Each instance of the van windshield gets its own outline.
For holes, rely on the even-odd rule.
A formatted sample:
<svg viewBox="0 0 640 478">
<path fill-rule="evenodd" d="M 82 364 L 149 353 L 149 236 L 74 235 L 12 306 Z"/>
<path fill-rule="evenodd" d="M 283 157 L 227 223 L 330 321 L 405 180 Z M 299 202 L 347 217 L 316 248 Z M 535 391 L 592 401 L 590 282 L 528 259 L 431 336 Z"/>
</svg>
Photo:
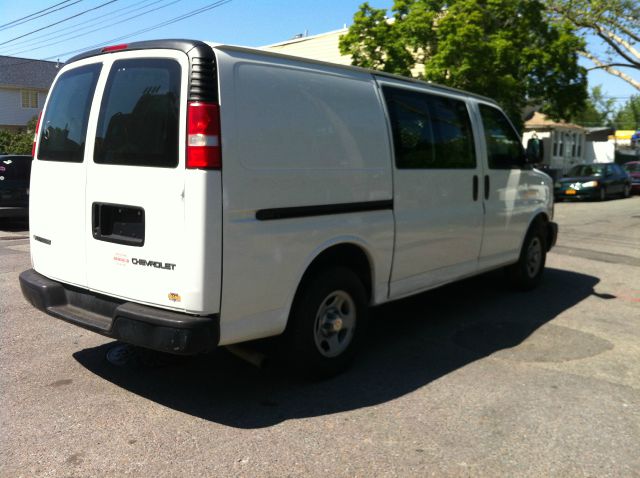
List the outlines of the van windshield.
<svg viewBox="0 0 640 478">
<path fill-rule="evenodd" d="M 179 103 L 180 95 L 180 65 L 175 60 L 150 58 L 122 60 L 114 62 L 108 78 L 99 116 L 94 155 L 94 162 L 104 164 L 165 167 L 176 167 L 178 162 Z"/>
<path fill-rule="evenodd" d="M 75 68 L 62 74 L 56 83 L 51 94 L 41 126 L 38 159 L 54 161 L 83 162 L 88 118 L 95 88 L 102 64 L 92 64 L 86 66 Z"/>
</svg>

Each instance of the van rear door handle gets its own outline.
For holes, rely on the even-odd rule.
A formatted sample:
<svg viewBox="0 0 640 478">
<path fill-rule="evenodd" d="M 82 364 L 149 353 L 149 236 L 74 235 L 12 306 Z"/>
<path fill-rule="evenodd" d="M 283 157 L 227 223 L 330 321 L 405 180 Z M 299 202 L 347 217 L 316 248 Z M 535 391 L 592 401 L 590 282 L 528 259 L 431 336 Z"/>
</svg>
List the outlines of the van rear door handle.
<svg viewBox="0 0 640 478">
<path fill-rule="evenodd" d="M 484 196 L 485 200 L 488 200 L 489 199 L 490 189 L 490 182 L 489 175 L 485 175 L 484 180 Z"/>
<path fill-rule="evenodd" d="M 479 182 L 478 177 L 479 176 L 475 175 L 473 177 L 473 200 L 476 201 L 478 200 L 478 196 Z"/>
</svg>

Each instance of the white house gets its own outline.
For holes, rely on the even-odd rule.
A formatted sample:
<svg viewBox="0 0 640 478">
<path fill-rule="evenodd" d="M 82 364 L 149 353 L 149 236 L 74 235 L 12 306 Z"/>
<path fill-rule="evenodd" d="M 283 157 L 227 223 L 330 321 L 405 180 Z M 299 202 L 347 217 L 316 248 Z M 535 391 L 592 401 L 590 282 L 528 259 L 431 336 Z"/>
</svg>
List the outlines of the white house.
<svg viewBox="0 0 640 478">
<path fill-rule="evenodd" d="M 341 29 L 320 34 L 309 36 L 300 35 L 288 40 L 274 44 L 262 47 L 262 49 L 269 50 L 284 54 L 345 65 L 351 65 L 351 55 L 341 55 L 339 48 L 339 37 L 349 32 L 347 27 Z"/>
<path fill-rule="evenodd" d="M 532 118 L 526 121 L 524 126 L 523 141 L 525 147 L 530 139 L 536 136 L 543 141 L 543 164 L 554 170 L 560 170 L 563 174 L 574 165 L 585 162 L 585 146 L 587 129 L 581 126 L 564 122 L 555 122 L 542 113 L 535 112 Z"/>
<path fill-rule="evenodd" d="M 30 119 L 39 114 L 42 109 L 49 89 L 59 69 L 59 65 L 55 62 L 44 61 L 5 56 L 0 56 L 0 129 L 18 130 L 24 127 Z"/>
<path fill-rule="evenodd" d="M 291 39 L 274 44 L 261 47 L 260 49 L 269 50 L 288 55 L 328 62 L 346 65 L 351 65 L 352 59 L 350 55 L 341 55 L 339 48 L 339 38 L 349 32 L 346 26 L 341 29 L 310 36 L 303 35 L 299 35 Z M 424 71 L 424 65 L 417 63 L 411 71 L 412 76 L 416 77 Z M 392 22 L 393 18 L 387 21 Z"/>
</svg>

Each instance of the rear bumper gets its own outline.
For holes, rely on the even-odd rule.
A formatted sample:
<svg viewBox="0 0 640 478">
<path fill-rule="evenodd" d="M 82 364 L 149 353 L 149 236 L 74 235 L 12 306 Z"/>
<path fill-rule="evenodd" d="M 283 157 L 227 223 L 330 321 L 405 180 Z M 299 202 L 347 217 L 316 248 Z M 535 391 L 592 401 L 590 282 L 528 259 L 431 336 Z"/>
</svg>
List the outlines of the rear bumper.
<svg viewBox="0 0 640 478">
<path fill-rule="evenodd" d="M 195 316 L 124 301 L 101 295 L 52 280 L 31 269 L 20 273 L 20 284 L 24 296 L 34 307 L 50 315 L 95 332 L 127 343 L 151 349 L 181 355 L 191 355 L 210 351 L 218 345 L 220 331 L 219 316 Z"/>
</svg>

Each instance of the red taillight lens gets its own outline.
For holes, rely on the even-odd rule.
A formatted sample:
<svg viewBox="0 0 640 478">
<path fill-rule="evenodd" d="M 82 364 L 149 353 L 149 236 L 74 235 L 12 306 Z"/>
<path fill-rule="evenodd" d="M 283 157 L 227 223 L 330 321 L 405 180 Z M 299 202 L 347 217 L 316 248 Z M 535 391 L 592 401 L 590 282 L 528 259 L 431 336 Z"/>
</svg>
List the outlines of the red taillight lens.
<svg viewBox="0 0 640 478">
<path fill-rule="evenodd" d="M 128 48 L 128 44 L 118 44 L 116 45 L 108 46 L 101 49 L 101 52 L 105 53 L 107 52 L 111 52 L 115 51 L 124 50 Z"/>
<path fill-rule="evenodd" d="M 200 168 L 201 169 L 221 169 L 220 118 L 219 105 L 211 103 L 192 102 L 188 104 L 188 121 L 187 144 L 186 167 L 190 169 Z"/>
<path fill-rule="evenodd" d="M 42 110 L 39 114 L 35 129 L 34 137 L 33 141 L 32 150 L 32 157 L 35 158 L 36 149 L 36 145 L 39 129 L 42 116 Z"/>
</svg>

